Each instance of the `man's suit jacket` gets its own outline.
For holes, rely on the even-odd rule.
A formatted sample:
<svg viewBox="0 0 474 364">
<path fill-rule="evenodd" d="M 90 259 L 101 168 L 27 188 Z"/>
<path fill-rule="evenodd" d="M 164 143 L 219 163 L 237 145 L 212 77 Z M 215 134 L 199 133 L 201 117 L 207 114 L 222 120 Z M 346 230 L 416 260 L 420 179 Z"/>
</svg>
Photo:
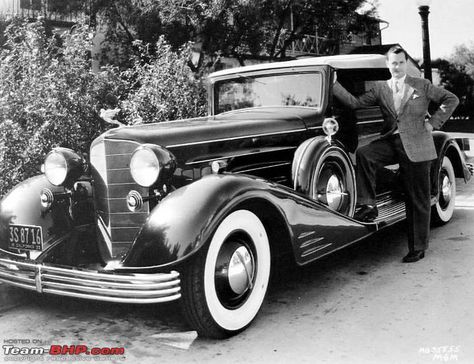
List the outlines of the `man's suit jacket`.
<svg viewBox="0 0 474 364">
<path fill-rule="evenodd" d="M 435 159 L 437 155 L 432 135 L 425 125 L 428 121 L 435 129 L 439 129 L 452 114 L 459 102 L 458 98 L 450 92 L 442 88 L 433 86 L 430 81 L 422 78 L 411 77 L 407 75 L 405 79 L 405 90 L 398 113 L 395 109 L 390 81 L 376 81 L 372 89 L 356 98 L 336 82 L 333 89 L 333 93 L 344 105 L 353 109 L 379 105 L 384 119 L 380 136 L 383 138 L 393 133 L 397 125 L 403 146 L 408 157 L 413 163 Z M 427 122 L 425 119 L 430 101 L 432 101 L 440 106 Z"/>
</svg>

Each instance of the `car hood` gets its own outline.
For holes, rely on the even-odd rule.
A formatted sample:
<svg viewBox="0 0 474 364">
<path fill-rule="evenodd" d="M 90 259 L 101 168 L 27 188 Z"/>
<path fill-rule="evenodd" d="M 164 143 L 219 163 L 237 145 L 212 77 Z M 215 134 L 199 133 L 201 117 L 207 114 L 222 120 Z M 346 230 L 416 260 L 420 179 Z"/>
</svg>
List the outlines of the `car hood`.
<svg viewBox="0 0 474 364">
<path fill-rule="evenodd" d="M 139 143 L 151 143 L 170 148 L 185 144 L 196 144 L 214 140 L 275 133 L 279 133 L 305 127 L 308 121 L 317 117 L 319 111 L 308 108 L 260 108 L 258 109 L 246 109 L 213 116 L 173 121 L 122 127 L 110 130 L 103 135 L 104 139 L 127 140 L 135 141 Z"/>
</svg>

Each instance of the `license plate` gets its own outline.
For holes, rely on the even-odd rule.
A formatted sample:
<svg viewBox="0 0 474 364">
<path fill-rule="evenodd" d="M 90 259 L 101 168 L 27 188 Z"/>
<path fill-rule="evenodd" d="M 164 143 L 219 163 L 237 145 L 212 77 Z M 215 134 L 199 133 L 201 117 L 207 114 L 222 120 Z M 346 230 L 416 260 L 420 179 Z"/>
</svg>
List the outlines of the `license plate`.
<svg viewBox="0 0 474 364">
<path fill-rule="evenodd" d="M 10 249 L 27 250 L 32 250 L 41 251 L 43 246 L 43 239 L 42 230 L 41 226 L 25 225 L 16 225 L 11 224 L 9 227 L 9 243 L 8 245 Z"/>
</svg>

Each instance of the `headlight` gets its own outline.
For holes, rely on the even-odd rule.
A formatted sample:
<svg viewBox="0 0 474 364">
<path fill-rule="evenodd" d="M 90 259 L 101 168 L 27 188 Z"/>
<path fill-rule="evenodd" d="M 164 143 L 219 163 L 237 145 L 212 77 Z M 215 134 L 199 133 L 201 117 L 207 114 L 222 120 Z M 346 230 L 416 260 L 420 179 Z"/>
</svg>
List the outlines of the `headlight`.
<svg viewBox="0 0 474 364">
<path fill-rule="evenodd" d="M 139 147 L 133 152 L 130 163 L 130 171 L 133 178 L 136 183 L 143 187 L 149 187 L 156 183 L 159 180 L 163 182 L 173 174 L 175 167 L 175 160 L 174 156 L 166 150 L 156 145 L 150 144 L 146 144 Z"/>
<path fill-rule="evenodd" d="M 44 164 L 44 172 L 50 183 L 56 186 L 73 184 L 77 178 L 81 176 L 84 172 L 84 161 L 81 156 L 66 148 L 55 148 L 47 155 Z"/>
<path fill-rule="evenodd" d="M 160 165 L 159 161 L 157 157 L 153 152 L 153 151 L 145 147 L 145 148 L 138 149 L 133 153 L 130 164 L 130 168 L 131 174 L 136 183 L 144 187 L 149 187 L 155 183 L 158 179 L 160 172 Z"/>
</svg>

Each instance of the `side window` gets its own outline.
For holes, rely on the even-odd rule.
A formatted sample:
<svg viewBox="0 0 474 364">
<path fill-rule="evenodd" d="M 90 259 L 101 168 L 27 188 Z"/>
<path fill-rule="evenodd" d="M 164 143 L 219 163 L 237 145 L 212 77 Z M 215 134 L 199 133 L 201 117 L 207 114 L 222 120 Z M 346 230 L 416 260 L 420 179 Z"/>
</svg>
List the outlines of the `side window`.
<svg viewBox="0 0 474 364">
<path fill-rule="evenodd" d="M 345 69 L 341 70 L 338 70 L 338 79 L 341 84 L 349 91 L 355 95 L 359 95 L 370 89 L 374 82 L 381 80 L 386 80 L 390 78 L 390 74 L 388 69 Z"/>
</svg>

